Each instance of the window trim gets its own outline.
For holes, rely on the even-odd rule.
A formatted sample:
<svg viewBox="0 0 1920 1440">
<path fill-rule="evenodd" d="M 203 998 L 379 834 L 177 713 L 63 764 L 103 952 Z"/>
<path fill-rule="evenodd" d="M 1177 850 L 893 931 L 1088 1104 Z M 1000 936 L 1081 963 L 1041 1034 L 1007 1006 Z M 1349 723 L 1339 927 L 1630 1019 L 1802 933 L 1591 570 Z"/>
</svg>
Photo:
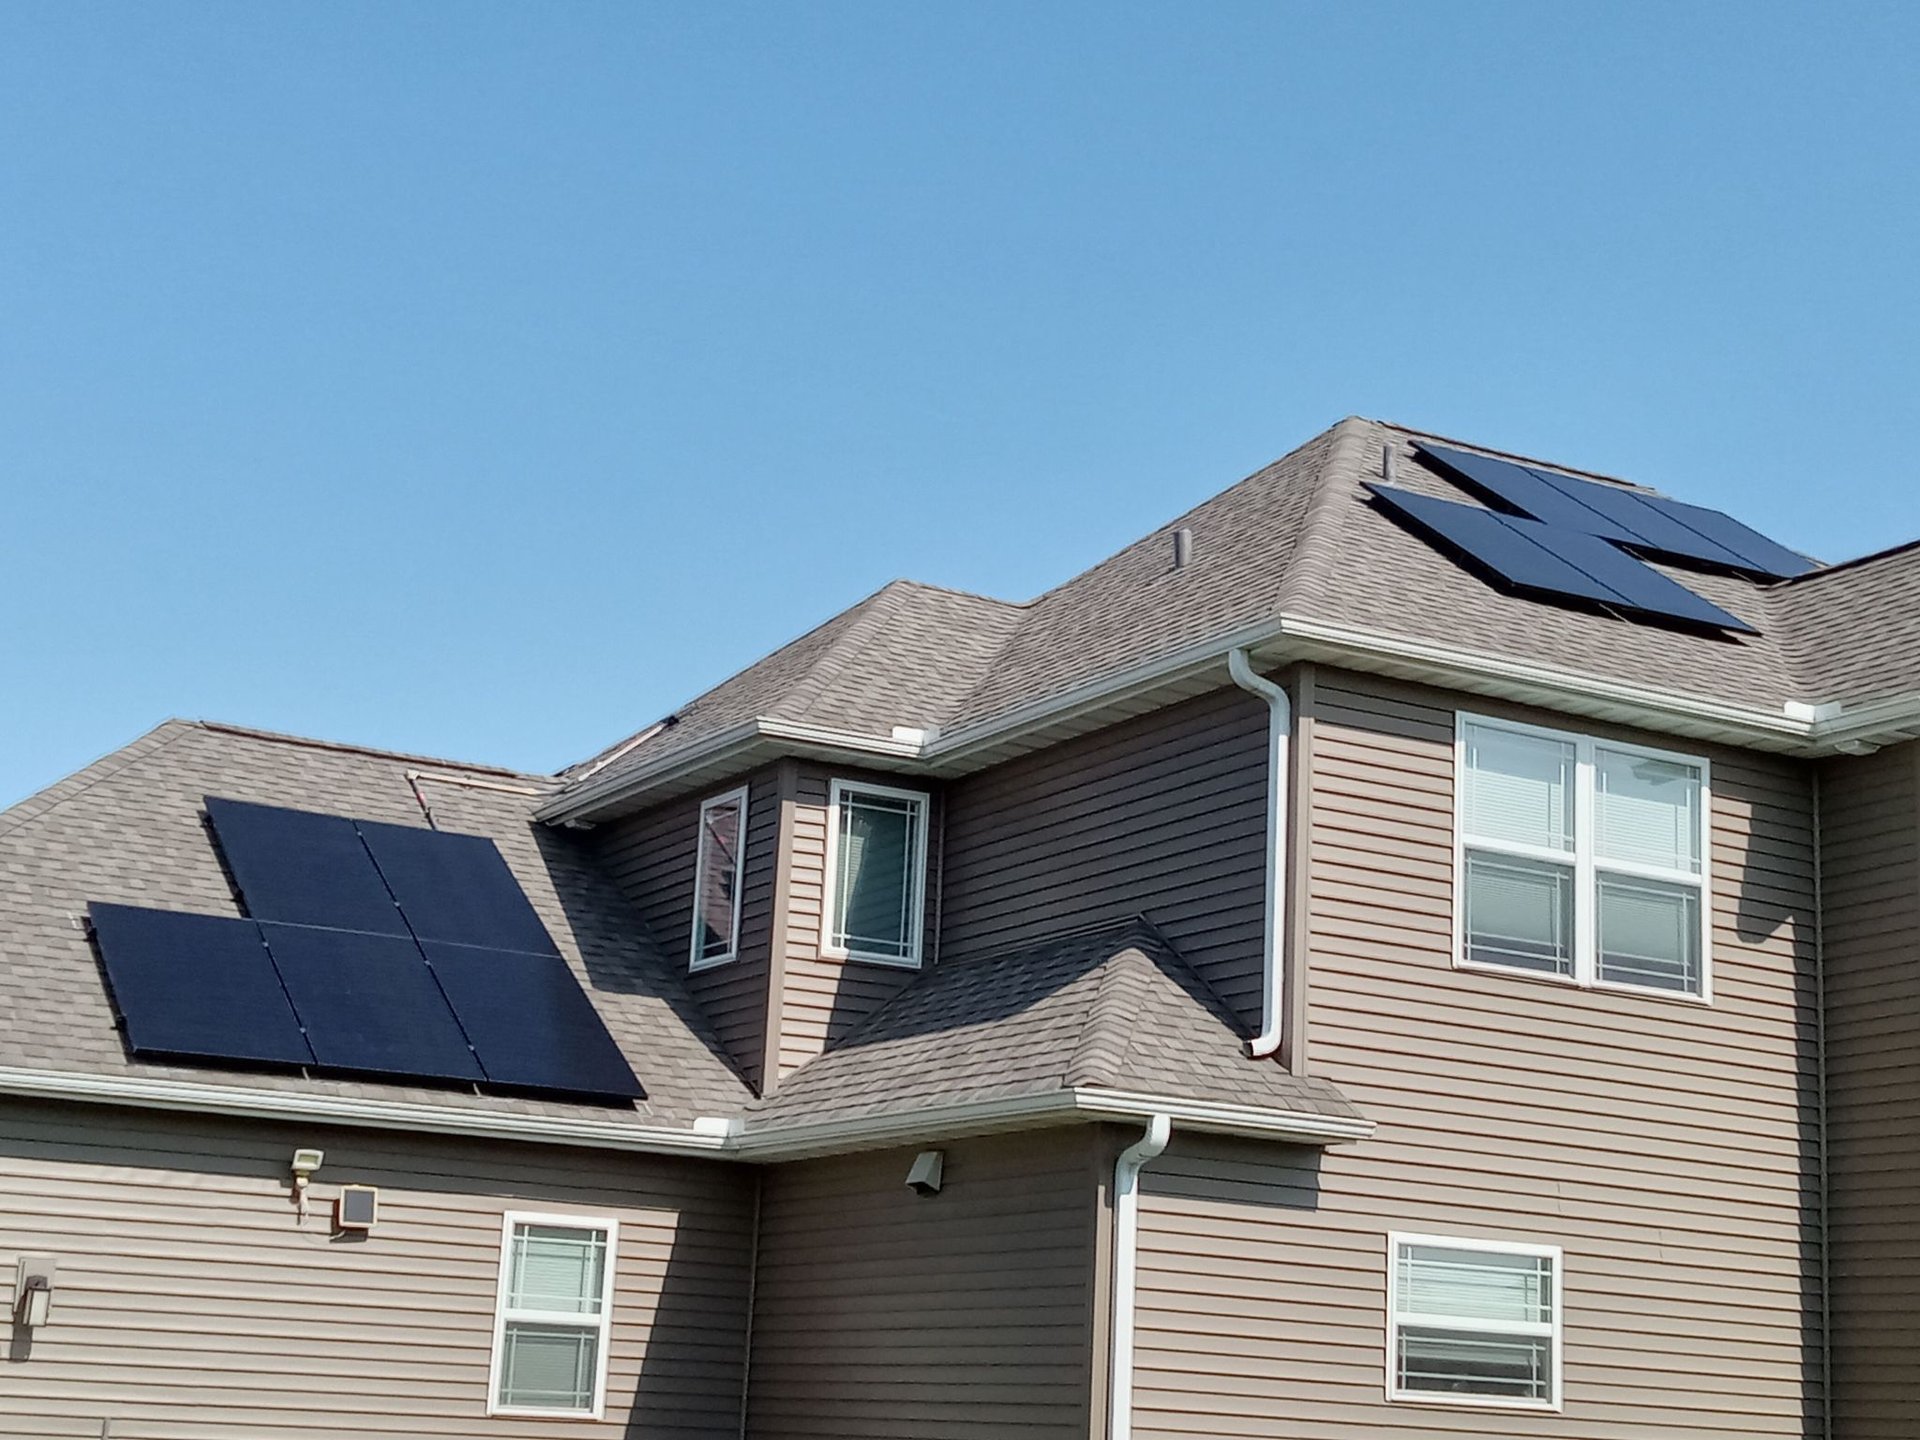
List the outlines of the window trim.
<svg viewBox="0 0 1920 1440">
<path fill-rule="evenodd" d="M 821 922 L 820 953 L 823 958 L 917 970 L 922 965 L 926 898 L 928 835 L 932 805 L 931 792 L 906 789 L 861 781 L 836 778 L 830 782 L 824 862 L 825 876 Z M 866 794 L 913 802 L 919 809 L 911 868 L 912 892 L 909 911 L 911 925 L 909 955 L 897 956 L 854 950 L 833 941 L 839 896 L 838 855 L 843 801 L 849 795 Z"/>
<path fill-rule="evenodd" d="M 744 784 L 731 790 L 708 797 L 700 805 L 696 834 L 696 855 L 689 938 L 689 973 L 699 972 L 737 961 L 740 954 L 740 932 L 742 899 L 745 887 L 745 860 L 747 844 L 750 787 Z M 739 851 L 735 858 L 736 871 L 731 920 L 731 946 L 725 954 L 703 958 L 700 953 L 702 934 L 701 896 L 706 882 L 707 862 L 707 817 L 709 810 L 736 803 L 739 808 Z"/>
<path fill-rule="evenodd" d="M 1713 1004 L 1713 963 L 1712 772 L 1708 757 L 1478 713 L 1456 710 L 1453 787 L 1452 964 L 1456 970 L 1699 1005 Z M 1468 730 L 1475 725 L 1574 746 L 1573 848 L 1570 854 L 1512 842 L 1472 841 L 1472 848 L 1565 866 L 1574 871 L 1574 973 L 1562 975 L 1473 960 L 1468 957 L 1466 882 L 1467 831 L 1465 798 Z M 1695 876 L 1627 861 L 1599 861 L 1596 853 L 1594 801 L 1596 749 L 1692 767 L 1699 772 L 1700 869 Z M 1598 876 L 1602 872 L 1669 883 L 1697 885 L 1699 893 L 1701 982 L 1698 994 L 1598 977 Z"/>
<path fill-rule="evenodd" d="M 502 1215 L 499 1271 L 497 1280 L 492 1352 L 489 1369 L 486 1414 L 491 1415 L 602 1421 L 605 1417 L 610 1336 L 616 1284 L 619 1222 L 612 1217 L 508 1210 Z M 598 1316 L 509 1309 L 513 1229 L 521 1224 L 604 1231 L 607 1239 L 601 1306 Z M 590 1321 L 597 1322 L 599 1334 L 592 1409 L 583 1410 L 505 1404 L 499 1399 L 507 1325 L 512 1322 L 545 1323 L 587 1330 Z"/>
<path fill-rule="evenodd" d="M 1393 1231 L 1386 1236 L 1386 1335 L 1384 1390 L 1388 1403 L 1432 1405 L 1453 1408 L 1516 1410 L 1538 1413 L 1560 1413 L 1564 1407 L 1564 1250 L 1558 1245 Z M 1399 1317 L 1399 1249 L 1407 1244 L 1473 1252 L 1544 1257 L 1553 1260 L 1551 1300 L 1553 1320 L 1546 1330 L 1550 1337 L 1551 1395 L 1547 1401 L 1483 1395 L 1460 1395 L 1441 1392 L 1401 1391 L 1397 1386 Z M 1524 1331 L 1512 1322 L 1459 1323 L 1463 1331 L 1486 1333 L 1488 1328 L 1538 1335 L 1543 1329 L 1537 1325 Z M 1449 1323 L 1441 1316 L 1430 1320 L 1414 1319 L 1413 1324 L 1445 1329 Z"/>
</svg>

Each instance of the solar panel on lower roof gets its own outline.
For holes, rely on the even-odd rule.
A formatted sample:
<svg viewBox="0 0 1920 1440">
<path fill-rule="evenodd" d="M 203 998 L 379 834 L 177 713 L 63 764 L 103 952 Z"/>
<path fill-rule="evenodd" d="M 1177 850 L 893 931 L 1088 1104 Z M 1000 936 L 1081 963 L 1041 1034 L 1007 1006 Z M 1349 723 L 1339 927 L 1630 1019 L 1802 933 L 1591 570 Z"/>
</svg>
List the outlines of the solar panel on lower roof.
<svg viewBox="0 0 1920 1440">
<path fill-rule="evenodd" d="M 416 937 L 500 949 L 557 954 L 555 946 L 493 841 L 484 837 L 361 820 L 357 826 L 380 873 Z"/>
<path fill-rule="evenodd" d="M 410 1077 L 478 1081 L 486 1078 L 430 968 L 413 939 L 346 930 L 264 923 L 260 927 L 289 997 L 303 1021 L 316 1063 L 325 1067 Z"/>
<path fill-rule="evenodd" d="M 558 956 L 528 954 L 426 941 L 421 945 L 493 1084 L 619 1099 L 643 1098 L 641 1086 L 566 962 Z"/>
<path fill-rule="evenodd" d="M 255 919 L 405 935 L 408 929 L 351 819 L 207 796 L 205 803 L 222 851 L 250 915 Z"/>
<path fill-rule="evenodd" d="M 130 1048 L 135 1054 L 305 1066 L 315 1059 L 285 993 L 257 924 L 249 920 L 174 912 L 95 902 L 88 907 L 94 935 Z"/>
<path fill-rule="evenodd" d="M 1654 616 L 1753 634 L 1752 627 L 1598 537 L 1369 482 L 1365 488 L 1393 511 L 1505 583 L 1519 589 L 1582 600 Z"/>
</svg>

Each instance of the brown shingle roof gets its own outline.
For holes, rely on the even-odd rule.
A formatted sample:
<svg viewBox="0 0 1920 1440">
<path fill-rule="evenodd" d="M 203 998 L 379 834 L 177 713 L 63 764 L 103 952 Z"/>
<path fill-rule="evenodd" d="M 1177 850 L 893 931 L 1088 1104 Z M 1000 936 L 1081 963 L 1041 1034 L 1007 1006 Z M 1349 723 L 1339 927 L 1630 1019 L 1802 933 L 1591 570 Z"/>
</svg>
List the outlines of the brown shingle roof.
<svg viewBox="0 0 1920 1440">
<path fill-rule="evenodd" d="M 203 795 L 212 794 L 410 825 L 426 823 L 406 775 L 417 760 L 175 720 L 0 815 L 0 1066 L 108 1076 L 146 1077 L 543 1115 L 630 1116 L 635 1125 L 683 1125 L 700 1115 L 736 1113 L 748 1095 L 673 967 L 656 951 L 618 891 L 598 872 L 574 836 L 530 823 L 530 811 L 551 782 L 530 781 L 524 794 L 424 780 L 439 827 L 493 838 L 647 1090 L 648 1098 L 631 1111 L 551 1101 L 478 1095 L 458 1089 L 176 1067 L 135 1060 L 127 1056 L 90 941 L 74 922 L 94 900 L 229 916 L 240 912 L 200 814 Z M 500 784 L 508 772 L 440 768 L 438 772 Z"/>
<path fill-rule="evenodd" d="M 944 962 L 931 968 L 834 1047 L 786 1079 L 776 1093 L 749 1108 L 748 1129 L 910 1113 L 933 1106 L 1056 1093 L 1086 1087 L 1342 1118 L 1357 1118 L 1359 1112 L 1326 1081 L 1291 1075 L 1274 1062 L 1245 1059 L 1244 1032 L 1224 1005 L 1145 920 L 1133 920 L 987 957 Z"/>
</svg>

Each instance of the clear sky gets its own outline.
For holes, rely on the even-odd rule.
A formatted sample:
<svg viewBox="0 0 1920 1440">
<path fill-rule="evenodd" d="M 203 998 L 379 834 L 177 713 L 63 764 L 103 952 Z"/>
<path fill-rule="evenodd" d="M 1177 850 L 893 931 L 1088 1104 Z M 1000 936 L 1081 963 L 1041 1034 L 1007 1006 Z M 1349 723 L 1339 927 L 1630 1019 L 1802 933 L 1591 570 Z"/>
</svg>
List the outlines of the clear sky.
<svg viewBox="0 0 1920 1440">
<path fill-rule="evenodd" d="M 0 803 L 21 796 L 174 714 L 544 770 L 582 758 L 899 574 L 1018 599 L 1046 588 L 1353 412 L 1653 482 L 1832 559 L 1920 536 L 1911 436 L 1920 400 L 1920 6 L 1463 4 L 183 4 L 48 3 L 0 5 Z"/>
</svg>

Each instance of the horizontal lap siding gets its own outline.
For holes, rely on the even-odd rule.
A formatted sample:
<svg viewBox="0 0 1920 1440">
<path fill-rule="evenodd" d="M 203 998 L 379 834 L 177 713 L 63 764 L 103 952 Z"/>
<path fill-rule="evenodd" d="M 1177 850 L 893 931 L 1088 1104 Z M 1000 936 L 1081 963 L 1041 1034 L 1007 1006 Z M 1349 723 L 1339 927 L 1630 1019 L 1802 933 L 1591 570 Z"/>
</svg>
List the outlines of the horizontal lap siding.
<svg viewBox="0 0 1920 1440">
<path fill-rule="evenodd" d="M 1066 930 L 1146 914 L 1184 957 L 1253 1028 L 1259 1021 L 1264 891 L 1267 713 L 1265 705 L 1233 687 L 1001 765 L 949 787 L 942 951 L 952 958 L 1001 950 Z"/>
<path fill-rule="evenodd" d="M 779 1008 L 779 1069 L 784 1075 L 817 1056 L 910 982 L 917 971 L 823 956 L 827 829 L 832 781 L 868 779 L 897 788 L 917 788 L 917 781 L 802 765 L 793 810 L 786 931 L 782 948 Z M 932 808 L 928 847 L 926 949 L 931 956 L 935 926 L 931 918 L 940 874 L 940 818 L 938 796 Z"/>
<path fill-rule="evenodd" d="M 730 964 L 687 974 L 687 985 L 701 1005 L 731 1059 L 752 1084 L 759 1084 L 766 1033 L 768 969 L 781 804 L 777 768 L 750 777 L 747 836 L 742 871 L 740 958 Z M 598 837 L 598 855 L 639 914 L 649 933 L 674 965 L 686 967 L 690 954 L 700 805 L 707 795 L 695 795 L 617 822 Z"/>
<path fill-rule="evenodd" d="M 503 1213 L 512 1209 L 612 1217 L 620 1221 L 606 1429 L 674 1440 L 737 1435 L 744 1354 L 753 1177 L 710 1162 L 159 1116 L 155 1113 L 22 1105 L 0 1108 L 0 1298 L 8 1299 L 18 1255 L 50 1254 L 58 1265 L 51 1323 L 0 1369 L 0 1436 L 49 1437 L 131 1440 L 411 1440 L 415 1437 L 562 1437 L 582 1434 L 578 1421 L 488 1418 L 485 1413 Z M 364 1241 L 331 1236 L 331 1201 L 342 1182 L 380 1186 L 380 1223 Z M 301 1224 L 289 1199 L 287 1163 L 296 1145 L 325 1147 L 309 1219 Z"/>
<path fill-rule="evenodd" d="M 1549 1440 L 1660 1440 L 1804 1435 L 1814 1348 L 1811 1080 L 1811 806 L 1806 776 L 1786 762 L 1714 750 L 1714 1004 L 1709 1007 L 1452 969 L 1453 710 L 1443 695 L 1323 673 L 1316 686 L 1309 892 L 1310 1061 L 1379 1123 L 1374 1139 L 1316 1154 L 1189 1137 L 1146 1173 L 1136 1435 L 1352 1440 L 1441 1435 Z M 1385 1403 L 1385 1235 L 1393 1230 L 1557 1243 L 1566 1249 L 1566 1407 L 1560 1416 Z"/>
<path fill-rule="evenodd" d="M 1088 1440 L 1096 1190 L 1091 1130 L 959 1140 L 946 1145 L 944 1187 L 936 1197 L 917 1197 L 903 1183 L 915 1152 L 910 1148 L 798 1163 L 767 1171 L 763 1189 L 748 1434 L 752 1440 L 853 1440 Z"/>
<path fill-rule="evenodd" d="M 1920 1152 L 1920 896 L 1920 747 L 1909 744 L 1865 758 L 1834 760 L 1823 768 L 1821 798 L 1826 971 L 1835 1435 L 1838 1440 L 1909 1440 L 1920 1431 Z"/>
</svg>

